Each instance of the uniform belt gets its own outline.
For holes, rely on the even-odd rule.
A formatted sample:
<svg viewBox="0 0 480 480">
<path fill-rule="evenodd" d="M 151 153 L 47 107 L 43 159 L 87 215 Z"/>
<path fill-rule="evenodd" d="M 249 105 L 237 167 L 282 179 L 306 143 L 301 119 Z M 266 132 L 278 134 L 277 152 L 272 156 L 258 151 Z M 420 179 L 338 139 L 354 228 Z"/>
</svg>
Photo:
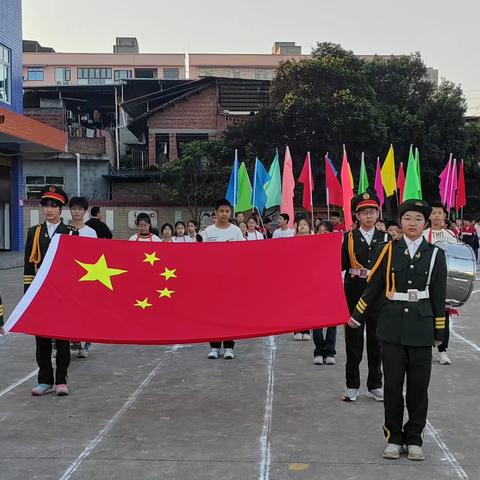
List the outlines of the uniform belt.
<svg viewBox="0 0 480 480">
<path fill-rule="evenodd" d="M 368 276 L 371 272 L 371 270 L 365 269 L 360 269 L 350 268 L 349 271 L 349 275 L 350 273 L 351 277 L 358 276 L 361 278 L 367 278 Z"/>
<path fill-rule="evenodd" d="M 395 301 L 416 302 L 420 300 L 427 299 L 429 298 L 429 290 L 420 291 L 415 289 L 410 289 L 405 293 L 396 292 L 391 296 L 391 300 Z"/>
</svg>

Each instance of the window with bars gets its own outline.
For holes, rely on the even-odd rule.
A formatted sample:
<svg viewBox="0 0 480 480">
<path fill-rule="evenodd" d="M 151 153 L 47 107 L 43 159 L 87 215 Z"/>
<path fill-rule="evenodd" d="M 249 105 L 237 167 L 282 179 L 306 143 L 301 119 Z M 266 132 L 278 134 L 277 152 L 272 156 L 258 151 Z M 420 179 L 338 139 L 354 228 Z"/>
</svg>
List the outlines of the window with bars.
<svg viewBox="0 0 480 480">
<path fill-rule="evenodd" d="M 103 84 L 107 84 L 112 83 L 112 69 L 103 67 L 99 68 L 77 68 L 77 74 L 78 84 L 98 85 Z"/>
<path fill-rule="evenodd" d="M 121 81 L 122 80 L 133 78 L 133 71 L 131 70 L 114 70 L 114 81 L 117 82 Z"/>
</svg>

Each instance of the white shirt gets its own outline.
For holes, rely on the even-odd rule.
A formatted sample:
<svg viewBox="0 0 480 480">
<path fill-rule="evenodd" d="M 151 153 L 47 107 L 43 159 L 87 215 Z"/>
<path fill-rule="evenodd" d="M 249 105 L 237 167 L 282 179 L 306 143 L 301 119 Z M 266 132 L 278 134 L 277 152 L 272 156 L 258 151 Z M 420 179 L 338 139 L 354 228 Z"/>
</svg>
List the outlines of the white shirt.
<svg viewBox="0 0 480 480">
<path fill-rule="evenodd" d="M 264 236 L 259 232 L 258 231 L 252 232 L 247 231 L 246 238 L 248 241 L 255 240 L 263 240 L 264 238 Z"/>
<path fill-rule="evenodd" d="M 85 225 L 77 231 L 79 231 L 79 236 L 82 237 L 97 238 L 97 235 L 95 230 L 90 227 L 86 225 Z"/>
<path fill-rule="evenodd" d="M 421 236 L 417 239 L 413 241 L 408 238 L 409 237 L 404 236 L 405 241 L 407 245 L 407 247 L 409 251 L 410 256 L 413 260 L 414 255 L 416 254 L 417 250 L 422 242 L 423 240 L 423 236 Z"/>
<path fill-rule="evenodd" d="M 214 224 L 207 227 L 201 234 L 205 242 L 217 242 L 240 241 L 244 241 L 245 239 L 239 227 L 231 224 L 226 228 L 218 228 L 216 224 Z"/>
<path fill-rule="evenodd" d="M 370 245 L 372 241 L 375 231 L 375 227 L 368 231 L 365 231 L 361 226 L 359 229 L 361 234 L 362 234 L 366 241 L 368 245 Z"/>
<path fill-rule="evenodd" d="M 172 237 L 172 241 L 175 243 L 191 243 L 196 241 L 191 237 L 187 235 L 183 235 L 185 236 L 177 237 L 179 236 L 174 236 Z"/>
<path fill-rule="evenodd" d="M 46 220 L 47 230 L 48 234 L 50 238 L 52 238 L 55 231 L 60 224 L 61 222 L 54 224 L 47 221 Z"/>
<path fill-rule="evenodd" d="M 138 233 L 133 235 L 129 238 L 129 241 L 151 242 L 161 242 L 160 238 L 157 236 L 153 234 L 148 235 L 150 236 L 144 237 L 140 236 Z"/>
<path fill-rule="evenodd" d="M 458 243 L 458 240 L 454 233 L 447 229 L 435 230 L 429 228 L 423 231 L 423 237 L 430 243 L 434 244 L 438 242 Z"/>
<path fill-rule="evenodd" d="M 273 232 L 273 237 L 271 238 L 284 238 L 291 237 L 295 236 L 295 232 L 294 229 L 288 228 L 284 230 L 283 231 L 280 227 Z"/>
</svg>

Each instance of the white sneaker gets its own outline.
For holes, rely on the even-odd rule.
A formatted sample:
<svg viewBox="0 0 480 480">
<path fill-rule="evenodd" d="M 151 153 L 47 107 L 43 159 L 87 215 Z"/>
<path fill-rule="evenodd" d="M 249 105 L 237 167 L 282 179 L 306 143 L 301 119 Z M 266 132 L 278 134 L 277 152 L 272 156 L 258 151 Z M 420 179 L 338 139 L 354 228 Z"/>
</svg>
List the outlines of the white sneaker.
<svg viewBox="0 0 480 480">
<path fill-rule="evenodd" d="M 305 341 L 310 341 L 311 339 L 311 334 L 309 333 L 305 334 L 302 334 L 302 340 Z"/>
<path fill-rule="evenodd" d="M 207 358 L 210 359 L 218 359 L 219 357 L 219 348 L 211 348 L 210 352 L 209 353 Z"/>
<path fill-rule="evenodd" d="M 232 348 L 225 348 L 223 358 L 226 359 L 234 359 L 235 357 L 235 356 L 234 352 Z"/>
<path fill-rule="evenodd" d="M 367 395 L 368 398 L 371 398 L 379 402 L 383 402 L 384 398 L 384 393 L 382 388 L 378 388 L 376 389 L 368 390 L 366 395 Z"/>
<path fill-rule="evenodd" d="M 314 359 L 313 363 L 316 365 L 323 365 L 324 361 L 322 356 L 315 356 Z"/>
<path fill-rule="evenodd" d="M 329 356 L 327 356 L 325 360 L 325 364 L 328 365 L 335 365 L 336 363 L 335 357 Z"/>
<path fill-rule="evenodd" d="M 303 340 L 303 336 L 302 333 L 295 333 L 294 336 L 294 340 L 298 341 L 302 341 Z"/>
<path fill-rule="evenodd" d="M 451 365 L 452 362 L 451 361 L 447 355 L 447 353 L 445 352 L 439 352 L 439 360 L 440 364 L 445 365 Z"/>
<path fill-rule="evenodd" d="M 383 453 L 383 458 L 390 459 L 399 459 L 400 457 L 400 445 L 389 443 L 388 443 Z"/>
<path fill-rule="evenodd" d="M 422 447 L 421 446 L 413 445 L 409 445 L 407 446 L 408 452 L 408 459 L 410 460 L 417 461 L 421 461 L 425 460 L 425 455 Z M 444 353 L 446 352 L 442 352 L 440 353 Z"/>
<path fill-rule="evenodd" d="M 359 394 L 359 389 L 349 389 L 347 388 L 342 398 L 343 401 L 353 402 L 356 401 L 357 398 Z"/>
<path fill-rule="evenodd" d="M 88 358 L 88 354 L 89 354 L 88 350 L 82 348 L 78 350 L 78 358 Z"/>
</svg>

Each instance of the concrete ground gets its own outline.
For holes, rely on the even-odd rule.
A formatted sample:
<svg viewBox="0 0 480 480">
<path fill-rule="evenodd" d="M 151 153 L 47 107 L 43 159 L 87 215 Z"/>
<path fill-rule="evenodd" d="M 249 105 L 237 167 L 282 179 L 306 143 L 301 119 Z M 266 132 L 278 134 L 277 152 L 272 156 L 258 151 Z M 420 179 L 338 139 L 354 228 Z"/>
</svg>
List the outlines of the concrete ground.
<svg viewBox="0 0 480 480">
<path fill-rule="evenodd" d="M 29 391 L 35 384 L 34 339 L 25 336 L 10 335 L 0 338 L 0 480 L 37 479 L 83 479 L 268 480 L 399 479 L 442 480 L 447 479 L 480 480 L 480 375 L 480 323 L 478 317 L 480 294 L 478 289 L 455 323 L 449 352 L 454 364 L 446 367 L 434 362 L 430 392 L 429 424 L 425 434 L 426 462 L 412 463 L 404 457 L 397 461 L 386 461 L 380 456 L 385 442 L 381 431 L 383 406 L 363 396 L 352 405 L 339 401 L 344 385 L 345 358 L 343 336 L 339 328 L 337 366 L 313 366 L 312 342 L 295 342 L 292 335 L 238 342 L 236 361 L 206 360 L 207 346 L 150 347 L 94 345 L 89 359 L 72 358 L 70 373 L 71 396 L 33 398 Z M 0 287 L 8 315 L 22 293 L 21 269 L 0 271 Z"/>
</svg>

